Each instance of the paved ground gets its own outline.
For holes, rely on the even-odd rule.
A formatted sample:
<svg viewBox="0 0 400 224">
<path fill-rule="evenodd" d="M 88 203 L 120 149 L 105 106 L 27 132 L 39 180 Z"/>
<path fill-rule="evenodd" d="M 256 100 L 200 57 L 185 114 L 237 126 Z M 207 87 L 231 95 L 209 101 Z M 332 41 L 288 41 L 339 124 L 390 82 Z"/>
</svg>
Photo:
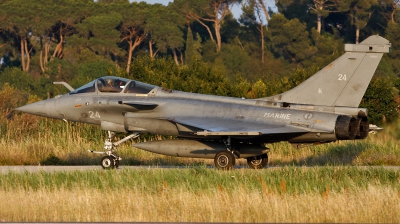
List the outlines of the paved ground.
<svg viewBox="0 0 400 224">
<path fill-rule="evenodd" d="M 28 172 L 33 173 L 42 171 L 47 172 L 51 172 L 72 171 L 78 171 L 99 170 L 103 170 L 103 168 L 99 165 L 95 166 L 0 166 L 0 174 L 4 174 L 10 172 L 14 172 L 19 173 Z M 138 166 L 121 166 L 117 169 L 139 169 L 160 168 L 170 168 L 168 167 L 160 167 Z M 180 167 L 175 167 L 178 168 Z"/>
<path fill-rule="evenodd" d="M 47 172 L 75 171 L 101 170 L 104 169 L 99 165 L 97 166 L 0 166 L 0 174 L 6 174 L 10 172 L 21 173 L 28 172 L 33 173 L 42 171 Z M 181 169 L 187 168 L 182 166 L 120 166 L 119 168 L 120 170 L 127 169 L 168 169 L 172 168 Z M 362 169 L 373 168 L 382 168 L 389 169 L 400 170 L 400 166 L 371 166 L 373 167 L 365 166 L 359 166 L 358 168 Z M 269 167 L 266 169 L 280 169 L 284 167 Z M 237 169 L 244 168 L 242 167 L 234 167 Z M 245 167 L 246 170 L 251 168 Z M 315 168 L 314 166 L 308 168 Z M 212 166 L 210 169 L 214 169 Z M 307 168 L 306 166 L 301 168 Z"/>
</svg>

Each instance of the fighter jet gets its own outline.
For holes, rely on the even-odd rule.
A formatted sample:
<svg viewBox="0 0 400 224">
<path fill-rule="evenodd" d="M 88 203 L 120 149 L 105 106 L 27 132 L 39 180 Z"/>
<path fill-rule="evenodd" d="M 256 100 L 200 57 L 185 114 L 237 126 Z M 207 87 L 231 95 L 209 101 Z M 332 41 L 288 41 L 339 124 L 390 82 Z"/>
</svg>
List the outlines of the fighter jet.
<svg viewBox="0 0 400 224">
<path fill-rule="evenodd" d="M 58 83 L 66 86 L 72 92 L 20 107 L 16 110 L 40 116 L 68 121 L 99 125 L 102 129 L 108 131 L 108 137 L 105 142 L 104 151 L 89 151 L 105 155 L 101 160 L 101 166 L 106 169 L 118 167 L 121 157 L 116 153 L 117 146 L 126 141 L 137 137 L 144 133 L 148 133 L 176 137 L 172 139 L 135 143 L 134 147 L 152 152 L 171 156 L 214 159 L 215 167 L 225 170 L 234 168 L 236 159 L 242 158 L 246 159 L 250 167 L 256 169 L 264 168 L 268 162 L 268 144 L 282 141 L 286 141 L 297 147 L 314 145 L 342 140 L 365 139 L 370 132 L 380 128 L 370 126 L 367 117 L 367 108 L 357 108 L 384 53 L 389 53 L 391 46 L 390 41 L 378 36 L 371 36 L 359 44 L 346 44 L 344 54 L 295 88 L 281 94 L 269 97 L 256 99 L 248 99 L 198 94 L 172 90 L 124 78 L 111 76 L 101 77 L 79 88 L 75 89 L 63 82 Z M 113 141 L 115 132 L 123 132 L 130 135 L 118 142 Z"/>
</svg>

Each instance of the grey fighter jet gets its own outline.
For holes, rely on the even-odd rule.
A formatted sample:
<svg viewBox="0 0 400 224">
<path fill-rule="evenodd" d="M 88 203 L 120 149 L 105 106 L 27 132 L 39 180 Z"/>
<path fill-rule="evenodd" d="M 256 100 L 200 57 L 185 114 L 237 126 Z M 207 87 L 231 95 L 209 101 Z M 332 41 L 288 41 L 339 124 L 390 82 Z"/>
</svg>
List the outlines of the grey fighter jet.
<svg viewBox="0 0 400 224">
<path fill-rule="evenodd" d="M 367 120 L 367 109 L 358 106 L 384 53 L 389 53 L 391 46 L 390 41 L 378 36 L 371 36 L 359 44 L 345 44 L 346 53 L 298 86 L 284 93 L 270 97 L 255 99 L 247 99 L 197 94 L 171 90 L 129 79 L 110 76 L 99 78 L 75 90 L 66 83 L 60 82 L 72 91 L 70 93 L 17 108 L 16 110 L 40 116 L 76 122 L 95 124 L 108 131 L 109 135 L 105 142 L 105 150 L 91 152 L 105 154 L 100 163 L 105 168 L 113 168 L 118 166 L 121 159 L 116 152 L 117 146 L 126 140 L 138 137 L 142 132 L 177 137 L 173 139 L 136 143 L 134 147 L 156 153 L 173 156 L 214 159 L 216 168 L 231 169 L 235 166 L 235 159 L 245 158 L 251 168 L 258 169 L 265 167 L 268 162 L 268 149 L 265 144 L 283 141 L 287 141 L 298 147 L 332 142 L 339 140 L 365 139 L 373 128 Z M 123 132 L 131 134 L 118 142 L 113 142 L 114 132 Z"/>
</svg>

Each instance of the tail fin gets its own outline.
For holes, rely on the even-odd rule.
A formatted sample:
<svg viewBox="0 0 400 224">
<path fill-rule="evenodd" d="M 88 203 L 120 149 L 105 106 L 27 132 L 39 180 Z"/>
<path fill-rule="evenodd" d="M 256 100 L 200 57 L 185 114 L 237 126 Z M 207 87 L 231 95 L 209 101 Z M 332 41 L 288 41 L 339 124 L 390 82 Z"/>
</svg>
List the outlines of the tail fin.
<svg viewBox="0 0 400 224">
<path fill-rule="evenodd" d="M 388 40 L 379 36 L 375 35 L 369 37 L 359 44 L 346 44 L 345 49 L 346 53 L 296 87 L 284 93 L 263 99 L 290 103 L 309 104 L 331 106 L 335 106 L 358 107 L 377 67 L 384 53 L 389 53 L 391 45 Z"/>
</svg>

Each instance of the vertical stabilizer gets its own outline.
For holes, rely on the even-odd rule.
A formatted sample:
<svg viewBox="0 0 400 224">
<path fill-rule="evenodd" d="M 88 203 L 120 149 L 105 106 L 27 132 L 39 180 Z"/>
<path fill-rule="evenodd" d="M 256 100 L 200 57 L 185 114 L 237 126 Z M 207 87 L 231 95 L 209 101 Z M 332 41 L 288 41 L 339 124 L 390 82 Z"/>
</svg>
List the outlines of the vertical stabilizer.
<svg viewBox="0 0 400 224">
<path fill-rule="evenodd" d="M 390 49 L 391 45 L 388 40 L 379 36 L 375 35 L 369 37 L 359 44 L 346 44 L 345 49 L 346 53 L 296 87 L 284 93 L 262 99 L 293 103 L 335 106 L 358 107 L 360 102 L 384 53 L 388 53 Z"/>
</svg>

